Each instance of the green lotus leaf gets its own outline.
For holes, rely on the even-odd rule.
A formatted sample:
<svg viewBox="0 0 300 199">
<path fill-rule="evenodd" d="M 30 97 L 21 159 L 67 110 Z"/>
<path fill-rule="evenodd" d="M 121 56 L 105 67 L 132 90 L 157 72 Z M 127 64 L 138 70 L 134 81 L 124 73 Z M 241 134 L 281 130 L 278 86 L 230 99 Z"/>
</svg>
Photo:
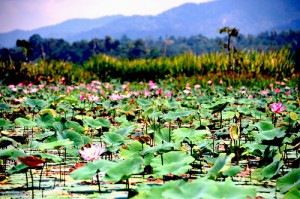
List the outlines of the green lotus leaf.
<svg viewBox="0 0 300 199">
<path fill-rule="evenodd" d="M 298 120 L 298 118 L 299 118 L 297 113 L 293 112 L 290 112 L 289 117 L 290 115 L 290 118 L 294 121 Z"/>
<path fill-rule="evenodd" d="M 46 139 L 46 138 L 51 136 L 55 134 L 55 132 L 49 131 L 48 132 L 42 133 L 35 136 L 34 135 L 34 140 L 42 141 L 42 140 Z"/>
<path fill-rule="evenodd" d="M 37 126 L 42 129 L 51 129 L 54 122 L 55 121 L 52 115 L 47 113 L 43 115 L 38 114 L 40 115 L 36 115 L 35 119 L 37 123 Z"/>
<path fill-rule="evenodd" d="M 286 108 L 285 110 L 290 112 L 294 111 L 297 107 L 293 104 L 288 104 L 287 103 Z"/>
<path fill-rule="evenodd" d="M 84 129 L 78 122 L 74 121 L 68 121 L 65 123 L 65 127 L 68 129 L 70 129 L 76 131 L 78 133 L 83 133 L 84 131 Z"/>
<path fill-rule="evenodd" d="M 1 158 L 5 157 L 13 160 L 18 160 L 18 157 L 23 157 L 28 155 L 22 151 L 15 148 L 8 148 L 0 151 L 0 156 Z"/>
<path fill-rule="evenodd" d="M 12 122 L 3 118 L 0 118 L 0 129 L 7 129 L 12 127 L 14 125 L 11 123 Z"/>
<path fill-rule="evenodd" d="M 58 163 L 62 161 L 62 159 L 57 155 L 46 153 L 39 153 L 35 154 L 35 155 L 39 156 L 44 159 L 46 159 L 47 162 L 53 162 Z"/>
<path fill-rule="evenodd" d="M 201 108 L 200 114 L 202 118 L 203 117 L 206 118 L 211 116 L 212 114 L 210 110 L 205 108 Z"/>
<path fill-rule="evenodd" d="M 126 145 L 126 149 L 121 148 L 120 151 L 121 156 L 125 158 L 127 158 L 133 156 L 135 154 L 141 155 L 140 154 L 140 153 L 143 149 L 142 143 L 138 141 L 135 140 L 130 143 L 131 144 Z M 148 145 L 144 145 L 147 146 L 148 149 L 149 147 Z"/>
<path fill-rule="evenodd" d="M 245 98 L 241 98 L 243 99 L 240 99 L 236 102 L 239 104 L 247 104 L 248 105 L 253 103 L 253 99 Z"/>
<path fill-rule="evenodd" d="M 263 112 L 256 110 L 251 110 L 251 115 L 253 118 L 258 119 L 265 120 L 266 118 L 266 114 Z"/>
<path fill-rule="evenodd" d="M 140 99 L 136 100 L 137 104 L 143 107 L 144 108 L 149 106 L 153 103 L 149 100 L 145 100 L 147 99 L 138 98 Z"/>
<path fill-rule="evenodd" d="M 174 141 L 176 143 L 184 141 L 186 138 L 191 141 L 202 141 L 206 136 L 209 132 L 205 130 L 196 130 L 188 128 L 178 128 L 173 131 L 172 138 Z"/>
<path fill-rule="evenodd" d="M 69 146 L 74 144 L 74 142 L 69 140 L 70 139 L 61 139 L 63 140 L 59 140 L 47 143 L 44 143 L 38 146 L 41 151 L 44 151 L 45 149 L 49 150 L 50 149 L 54 149 L 58 147 L 69 147 Z"/>
<path fill-rule="evenodd" d="M 232 199 L 251 198 L 255 198 L 256 196 L 256 189 L 255 187 L 247 186 L 237 186 L 228 178 L 227 178 L 224 183 L 221 183 L 215 182 L 217 187 L 217 189 L 215 192 L 211 192 L 209 198 L 228 198 Z"/>
<path fill-rule="evenodd" d="M 280 168 L 285 164 L 281 161 L 276 160 L 274 161 L 270 164 L 262 169 L 261 174 L 263 178 L 264 179 L 268 180 L 270 179 L 278 173 L 280 169 Z"/>
<path fill-rule="evenodd" d="M 117 164 L 113 166 L 108 169 L 104 178 L 104 181 L 108 181 L 117 182 L 121 180 L 125 180 L 129 178 L 130 178 L 130 176 L 134 174 L 138 174 L 142 172 L 143 170 L 143 159 L 140 157 L 131 157 L 133 158 L 129 158 L 121 162 L 115 163 Z"/>
<path fill-rule="evenodd" d="M 238 174 L 243 170 L 245 170 L 240 166 L 231 166 L 230 168 L 222 172 L 223 175 L 226 176 L 230 176 L 228 177 L 234 176 Z"/>
<path fill-rule="evenodd" d="M 126 115 L 121 115 L 123 116 L 117 117 L 114 118 L 116 122 L 120 123 L 124 123 L 128 122 Z"/>
<path fill-rule="evenodd" d="M 47 114 L 47 113 L 53 116 L 54 118 L 56 115 L 56 111 L 53 109 L 43 109 L 41 110 L 40 110 L 39 114 L 42 115 Z"/>
<path fill-rule="evenodd" d="M 294 188 L 292 189 L 285 194 L 284 193 L 284 198 L 287 199 L 299 199 L 300 197 L 300 193 L 299 188 L 297 189 L 298 188 Z"/>
<path fill-rule="evenodd" d="M 101 159 L 91 162 L 87 162 L 87 164 L 71 172 L 70 175 L 73 179 L 78 180 L 89 180 L 96 176 L 97 172 L 105 172 L 110 168 L 116 165 L 116 163 L 111 161 Z"/>
<path fill-rule="evenodd" d="M 16 147 L 21 144 L 17 142 L 13 139 L 5 136 L 1 136 L 3 137 L 0 137 L 0 148 L 5 148 L 9 146 L 10 145 L 14 145 L 12 146 Z"/>
<path fill-rule="evenodd" d="M 102 126 L 101 122 L 98 121 L 92 118 L 88 117 L 87 117 L 82 120 L 90 127 L 96 129 L 100 129 Z"/>
<path fill-rule="evenodd" d="M 193 114 L 195 114 L 195 111 L 183 110 L 181 111 L 173 111 L 175 112 L 171 111 L 167 113 L 167 114 L 163 116 L 163 120 L 164 119 L 167 121 L 172 121 L 178 119 L 178 118 L 181 119 L 185 117 L 187 117 Z"/>
<path fill-rule="evenodd" d="M 162 194 L 163 198 L 181 199 L 186 198 L 212 198 L 212 193 L 214 193 L 218 191 L 217 183 L 211 180 L 200 180 L 198 179 L 192 182 L 177 181 L 177 183 L 172 186 L 169 186 L 168 189 L 164 190 Z"/>
<path fill-rule="evenodd" d="M 81 135 L 82 138 L 84 143 L 83 145 L 86 145 L 88 143 L 92 143 L 92 140 L 89 136 Z"/>
<path fill-rule="evenodd" d="M 64 130 L 62 134 L 61 132 L 60 135 L 62 138 L 63 139 L 69 139 L 69 140 L 74 142 L 74 146 L 78 149 L 80 149 L 84 144 L 84 143 L 83 139 L 81 135 L 75 131 L 71 130 Z"/>
<path fill-rule="evenodd" d="M 174 101 L 168 101 L 168 104 L 167 102 L 166 107 L 170 110 L 175 110 L 179 108 L 180 104 L 178 102 Z"/>
<path fill-rule="evenodd" d="M 37 124 L 37 123 L 33 121 L 23 118 L 19 117 L 20 118 L 16 118 L 14 121 L 16 124 L 23 127 L 32 128 L 38 125 Z"/>
<path fill-rule="evenodd" d="M 63 123 L 59 122 L 54 122 L 52 125 L 55 131 L 59 132 L 64 130 L 65 128 Z"/>
<path fill-rule="evenodd" d="M 42 100 L 40 99 L 36 99 L 26 98 L 24 102 L 31 107 L 34 108 L 36 107 L 40 109 L 44 107 L 48 104 L 47 101 Z"/>
<path fill-rule="evenodd" d="M 95 120 L 101 123 L 101 126 L 104 127 L 109 128 L 111 125 L 110 121 L 106 119 L 100 118 L 96 118 Z"/>
<path fill-rule="evenodd" d="M 298 169 L 292 169 L 290 172 L 283 176 L 278 178 L 277 180 L 277 184 L 276 184 L 279 189 L 281 193 L 285 193 L 289 191 L 294 189 L 299 190 L 300 188 L 300 168 L 296 168 Z"/>
<path fill-rule="evenodd" d="M 257 102 L 257 106 L 263 108 L 265 108 L 267 105 L 267 103 L 266 103 L 261 100 Z"/>
<path fill-rule="evenodd" d="M 153 168 L 153 173 L 159 176 L 170 174 L 178 175 L 186 173 L 188 170 L 192 168 L 190 164 L 195 160 L 193 157 L 187 154 L 182 151 L 172 151 L 165 153 L 158 156 L 154 158 L 150 164 Z"/>
<path fill-rule="evenodd" d="M 120 153 L 122 157 L 126 159 L 132 157 L 136 156 L 143 157 L 144 161 L 144 164 L 145 166 L 150 165 L 151 162 L 154 155 L 153 153 L 144 154 L 143 151 L 149 148 L 150 148 L 150 146 L 145 144 L 143 146 L 141 142 L 135 140 L 130 143 L 131 144 L 126 145 L 126 149 L 122 148 L 120 148 Z M 143 153 L 143 156 L 142 155 Z"/>
<path fill-rule="evenodd" d="M 176 146 L 174 143 L 171 143 L 168 142 L 155 146 L 149 148 L 145 148 L 143 151 L 144 156 L 145 155 L 148 154 L 152 154 L 157 152 L 160 153 L 167 151 L 169 151 Z"/>
<path fill-rule="evenodd" d="M 11 106 L 5 103 L 0 103 L 0 110 L 3 110 L 11 108 L 9 107 Z"/>
<path fill-rule="evenodd" d="M 126 116 L 129 115 L 134 115 L 133 107 L 131 105 L 125 104 L 126 105 L 119 106 L 119 107 L 115 109 L 117 115 L 125 114 Z"/>
<path fill-rule="evenodd" d="M 266 122 L 257 122 L 259 123 L 255 123 L 255 126 L 261 131 L 269 131 L 274 129 L 274 125 L 272 123 Z"/>
<path fill-rule="evenodd" d="M 114 133 L 116 133 L 124 137 L 133 132 L 134 132 L 137 127 L 137 125 L 135 124 L 133 124 L 122 128 L 120 128 L 114 131 Z"/>
<path fill-rule="evenodd" d="M 263 145 L 259 143 L 248 143 L 250 142 L 246 143 L 243 146 L 245 147 L 246 151 L 245 153 L 249 153 L 259 157 L 260 156 L 263 154 L 267 146 L 265 145 Z"/>
<path fill-rule="evenodd" d="M 151 118 L 156 118 L 156 119 L 162 116 L 164 114 L 160 111 L 156 111 L 158 112 L 154 112 L 148 115 L 150 119 Z"/>
<path fill-rule="evenodd" d="M 160 129 L 161 130 L 155 132 L 155 134 L 154 139 L 155 143 L 162 143 L 163 141 L 166 142 L 170 142 L 170 137 L 169 132 L 170 134 L 169 130 L 170 132 L 169 128 L 164 128 Z"/>
<path fill-rule="evenodd" d="M 184 183 L 186 183 L 185 182 L 177 180 L 178 181 L 169 181 L 165 183 L 161 186 L 153 186 L 143 185 L 145 186 L 141 188 L 141 193 L 139 198 L 144 199 L 151 199 L 155 198 L 159 199 L 166 198 L 166 197 L 162 195 L 166 192 L 165 191 L 178 187 Z M 142 191 L 145 190 L 147 191 Z"/>
<path fill-rule="evenodd" d="M 224 111 L 226 112 L 222 113 L 222 118 L 225 119 L 231 119 L 235 117 L 236 113 L 237 112 L 229 111 Z"/>
<path fill-rule="evenodd" d="M 6 171 L 9 175 L 11 175 L 17 173 L 23 173 L 27 172 L 27 171 L 29 168 L 29 166 L 25 165 L 27 164 L 22 163 L 20 164 L 19 164 Z"/>
<path fill-rule="evenodd" d="M 216 103 L 214 104 L 209 108 L 212 110 L 212 114 L 223 111 L 229 103 L 230 102 L 225 101 L 227 102 L 220 103 Z"/>
<path fill-rule="evenodd" d="M 274 140 L 276 138 L 283 138 L 286 134 L 284 130 L 280 128 L 275 128 L 277 129 L 268 130 L 260 132 L 254 136 L 258 140 Z"/>
<path fill-rule="evenodd" d="M 220 153 L 218 158 L 216 160 L 213 167 L 209 170 L 207 176 L 210 178 L 214 178 L 214 179 L 218 177 L 220 173 L 225 171 L 231 167 L 231 160 L 235 155 L 232 153 L 229 155 L 228 156 L 224 153 Z"/>
<path fill-rule="evenodd" d="M 79 102 L 79 98 L 75 98 L 77 97 L 70 95 L 72 96 L 65 96 L 63 99 L 63 101 L 68 103 L 71 104 L 75 104 Z"/>
<path fill-rule="evenodd" d="M 119 146 L 123 144 L 124 143 L 124 139 L 123 138 L 120 134 L 112 132 L 105 132 L 102 137 L 102 139 L 106 144 L 108 146 Z"/>
<path fill-rule="evenodd" d="M 154 192 L 161 193 L 158 198 L 170 198 L 174 199 L 193 198 L 230 198 L 236 199 L 254 197 L 256 196 L 256 192 L 255 188 L 243 186 L 237 186 L 228 180 L 222 183 L 217 182 L 209 179 L 201 178 L 203 179 L 198 179 L 191 182 L 177 181 L 169 182 L 161 187 L 157 188 L 151 188 L 148 193 L 142 195 L 150 196 Z M 159 189 L 159 192 L 155 189 Z M 149 196 L 145 198 L 150 198 Z"/>
</svg>

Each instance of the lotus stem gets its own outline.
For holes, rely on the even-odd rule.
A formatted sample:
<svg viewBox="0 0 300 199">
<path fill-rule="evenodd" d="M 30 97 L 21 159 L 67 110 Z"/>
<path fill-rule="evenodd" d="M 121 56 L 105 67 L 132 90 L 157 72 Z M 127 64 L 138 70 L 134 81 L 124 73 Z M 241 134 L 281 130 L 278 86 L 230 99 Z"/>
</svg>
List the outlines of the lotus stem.
<svg viewBox="0 0 300 199">
<path fill-rule="evenodd" d="M 96 172 L 96 175 L 98 187 L 98 192 L 101 193 L 101 190 L 99 178 L 99 168 Z"/>
<path fill-rule="evenodd" d="M 33 178 L 32 169 L 30 169 L 31 183 L 32 197 L 32 199 L 34 198 L 34 183 Z"/>
<path fill-rule="evenodd" d="M 28 190 L 29 185 L 28 180 L 27 170 L 25 173 L 26 182 L 26 186 Z"/>
<path fill-rule="evenodd" d="M 44 163 L 43 165 L 40 173 L 39 186 L 39 191 L 41 188 L 41 184 L 42 174 L 44 166 Z"/>
<path fill-rule="evenodd" d="M 126 189 L 129 190 L 129 179 L 126 179 Z"/>
<path fill-rule="evenodd" d="M 169 142 L 171 142 L 171 122 L 169 122 Z"/>
</svg>

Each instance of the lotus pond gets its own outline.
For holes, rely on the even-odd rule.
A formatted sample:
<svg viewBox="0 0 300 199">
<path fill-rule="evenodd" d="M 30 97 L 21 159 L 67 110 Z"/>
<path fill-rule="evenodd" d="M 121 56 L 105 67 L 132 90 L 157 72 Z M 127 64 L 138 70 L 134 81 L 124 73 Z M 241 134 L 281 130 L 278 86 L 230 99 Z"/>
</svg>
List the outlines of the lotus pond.
<svg viewBox="0 0 300 199">
<path fill-rule="evenodd" d="M 296 88 L 289 84 L 288 80 L 281 82 L 274 82 L 264 89 L 244 87 L 238 88 L 224 86 L 221 81 L 216 83 L 209 81 L 206 86 L 186 84 L 181 87 L 175 86 L 172 82 L 164 83 L 147 82 L 135 83 L 104 82 L 94 81 L 89 84 L 65 85 L 63 80 L 58 85 L 42 85 L 24 84 L 1 86 L 0 95 L 0 198 L 167 198 L 174 199 L 201 198 L 300 198 L 300 170 L 299 166 L 300 132 L 300 102 Z"/>
</svg>

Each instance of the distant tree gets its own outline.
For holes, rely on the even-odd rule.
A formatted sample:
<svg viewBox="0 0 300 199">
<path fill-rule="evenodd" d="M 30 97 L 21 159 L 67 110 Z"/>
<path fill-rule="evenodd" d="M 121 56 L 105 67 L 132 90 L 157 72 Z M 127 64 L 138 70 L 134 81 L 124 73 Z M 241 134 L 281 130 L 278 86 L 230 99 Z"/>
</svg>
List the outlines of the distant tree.
<svg viewBox="0 0 300 199">
<path fill-rule="evenodd" d="M 43 44 L 44 41 L 40 35 L 36 34 L 32 35 L 29 39 L 29 42 L 32 49 L 33 49 L 33 53 L 32 60 L 35 60 L 39 58 L 42 58 L 42 60 L 45 60 L 45 56 Z"/>
<path fill-rule="evenodd" d="M 232 37 L 238 37 L 239 31 L 239 30 L 234 27 L 235 28 L 230 28 L 226 26 L 218 30 L 220 34 L 225 33 L 227 34 L 227 43 L 220 43 L 221 46 L 222 44 L 224 48 L 226 48 L 229 54 L 229 68 L 234 72 L 237 68 L 239 65 L 239 59 L 240 59 L 237 54 L 237 50 L 236 47 L 231 45 L 232 40 L 231 42 Z"/>
<path fill-rule="evenodd" d="M 30 42 L 29 42 L 25 40 L 17 40 L 16 42 L 16 46 L 19 47 L 21 47 L 23 50 L 25 57 L 25 61 L 29 61 L 29 58 L 33 56 L 33 50 L 31 48 Z"/>
<path fill-rule="evenodd" d="M 219 32 L 220 34 L 225 33 L 227 34 L 227 43 L 223 43 L 224 48 L 227 48 L 228 52 L 230 52 L 231 48 L 235 51 L 236 50 L 234 46 L 232 48 L 231 45 L 231 41 L 232 37 L 238 37 L 239 31 L 239 30 L 234 27 L 235 28 L 230 28 L 226 26 L 227 27 L 224 27 L 220 29 L 219 28 Z"/>
<path fill-rule="evenodd" d="M 129 54 L 129 58 L 132 59 L 136 59 L 145 57 L 146 53 L 146 47 L 145 42 L 141 39 L 137 39 L 134 43 L 132 48 L 130 49 Z"/>
</svg>

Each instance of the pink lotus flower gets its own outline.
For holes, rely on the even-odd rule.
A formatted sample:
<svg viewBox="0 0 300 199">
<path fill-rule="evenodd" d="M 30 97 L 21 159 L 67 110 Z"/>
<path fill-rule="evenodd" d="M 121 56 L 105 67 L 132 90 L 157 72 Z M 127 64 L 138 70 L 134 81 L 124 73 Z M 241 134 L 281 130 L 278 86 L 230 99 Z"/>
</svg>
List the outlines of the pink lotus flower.
<svg viewBox="0 0 300 199">
<path fill-rule="evenodd" d="M 162 95 L 163 93 L 163 91 L 160 87 L 156 92 L 157 95 Z"/>
<path fill-rule="evenodd" d="M 93 145 L 89 148 L 84 147 L 84 150 L 78 150 L 78 151 L 81 155 L 83 159 L 89 161 L 93 161 L 99 159 L 101 154 L 105 151 L 105 146 L 101 147 L 100 145 L 96 144 L 91 144 Z"/>
<path fill-rule="evenodd" d="M 147 90 L 144 91 L 144 96 L 147 97 L 151 95 L 151 92 Z"/>
<path fill-rule="evenodd" d="M 151 80 L 150 79 L 149 84 L 150 89 L 156 89 L 159 87 L 155 84 L 157 83 L 155 83 Z"/>
<path fill-rule="evenodd" d="M 98 96 L 90 94 L 89 96 L 88 94 L 88 100 L 92 102 L 96 102 L 99 101 L 100 98 Z"/>
<path fill-rule="evenodd" d="M 280 92 L 280 88 L 276 88 L 275 91 L 275 93 L 279 93 Z"/>
<path fill-rule="evenodd" d="M 232 90 L 232 88 L 234 87 L 230 86 L 225 89 L 227 90 Z"/>
<path fill-rule="evenodd" d="M 195 84 L 197 85 L 194 85 L 194 89 L 197 89 L 201 87 L 199 84 Z"/>
<path fill-rule="evenodd" d="M 124 98 L 125 97 L 119 94 L 113 94 L 109 96 L 110 99 L 116 101 L 120 100 Z"/>
<path fill-rule="evenodd" d="M 104 90 L 100 90 L 100 94 L 103 95 L 105 94 L 105 91 Z"/>
<path fill-rule="evenodd" d="M 286 106 L 282 106 L 282 105 L 281 101 L 280 103 L 276 103 L 274 102 L 271 106 L 271 111 L 275 113 L 280 113 L 286 109 Z"/>
<path fill-rule="evenodd" d="M 172 94 L 170 93 L 172 92 L 166 92 L 166 97 L 169 98 L 170 98 Z"/>
<path fill-rule="evenodd" d="M 247 97 L 250 99 L 253 99 L 254 98 L 253 94 L 251 94 Z"/>
<path fill-rule="evenodd" d="M 269 91 L 267 90 L 262 90 L 260 93 L 263 95 L 268 95 Z"/>
<path fill-rule="evenodd" d="M 80 95 L 80 101 L 81 101 L 85 100 L 85 96 L 84 95 Z"/>
</svg>

